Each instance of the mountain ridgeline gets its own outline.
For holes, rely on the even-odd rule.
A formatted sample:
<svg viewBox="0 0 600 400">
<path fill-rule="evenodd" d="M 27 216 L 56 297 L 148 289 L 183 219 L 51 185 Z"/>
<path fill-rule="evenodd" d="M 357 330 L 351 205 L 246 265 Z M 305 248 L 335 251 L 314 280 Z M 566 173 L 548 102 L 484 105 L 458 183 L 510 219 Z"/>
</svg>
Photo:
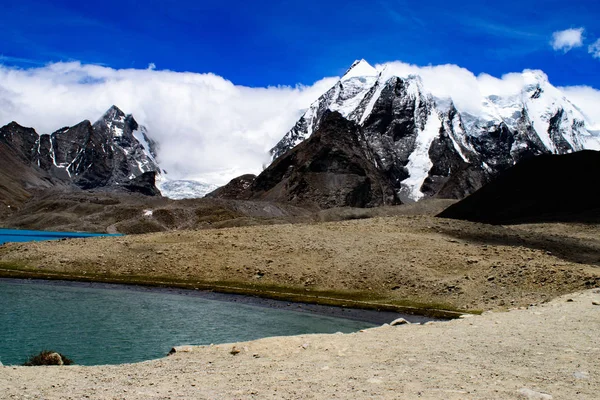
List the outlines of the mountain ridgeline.
<svg viewBox="0 0 600 400">
<path fill-rule="evenodd" d="M 356 62 L 332 88 L 314 102 L 294 126 L 271 151 L 274 164 L 301 143 L 310 139 L 324 124 L 328 111 L 335 111 L 359 127 L 362 139 L 359 144 L 369 156 L 373 165 L 392 187 L 401 202 L 412 202 L 431 196 L 460 199 L 475 191 L 520 160 L 543 154 L 563 154 L 588 149 L 600 149 L 600 132 L 592 131 L 592 125 L 580 111 L 556 88 L 551 85 L 541 71 L 525 71 L 522 75 L 523 86 L 520 92 L 510 95 L 486 95 L 477 113 L 458 110 L 451 99 L 434 97 L 428 90 L 419 76 L 398 77 L 386 69 L 377 70 L 363 60 Z"/>
<path fill-rule="evenodd" d="M 315 134 L 278 158 L 257 177 L 246 175 L 235 179 L 227 185 L 208 195 L 208 197 L 233 197 L 241 199 L 266 200 L 280 202 L 288 202 L 315 206 L 319 208 L 328 208 L 348 206 L 357 207 L 371 207 L 399 203 L 392 186 L 375 164 L 373 154 L 365 140 L 362 130 L 357 124 L 347 120 L 338 112 L 326 111 L 323 116 L 323 122 Z"/>
<path fill-rule="evenodd" d="M 22 127 L 14 121 L 0 129 L 0 151 L 2 155 L 2 162 L 0 166 L 0 184 L 4 190 L 0 190 L 0 200 L 8 205 L 17 204 L 28 198 L 33 190 L 54 187 L 66 187 L 73 186 L 83 189 L 106 188 L 120 188 L 149 195 L 160 195 L 155 186 L 155 174 L 161 172 L 155 159 L 156 154 L 154 142 L 147 137 L 145 128 L 138 125 L 131 115 L 126 115 L 113 105 L 94 125 L 88 119 L 74 126 L 62 128 L 51 134 L 38 134 L 34 129 Z"/>
<path fill-rule="evenodd" d="M 356 62 L 338 82 L 311 105 L 296 123 L 271 150 L 272 162 L 259 176 L 244 175 L 206 195 L 213 198 L 274 201 L 321 208 L 344 207 L 366 207 L 413 202 L 430 197 L 461 199 L 476 191 L 519 162 L 540 155 L 565 154 L 587 150 L 600 150 L 600 131 L 560 90 L 551 85 L 542 71 L 524 71 L 517 79 L 522 86 L 497 89 L 501 95 L 484 90 L 472 94 L 470 107 L 449 97 L 434 96 L 436 89 L 418 76 L 398 76 L 391 67 L 375 69 L 363 60 Z M 9 206 L 23 202 L 36 190 L 57 187 L 86 190 L 101 188 L 158 195 L 154 177 L 161 172 L 156 159 L 156 145 L 134 118 L 113 106 L 96 122 L 84 121 L 49 134 L 41 134 L 12 122 L 0 129 L 0 201 Z M 163 179 L 161 187 L 165 196 L 177 199 L 200 197 L 216 186 L 192 181 L 169 181 Z M 457 100 L 471 95 L 459 92 Z"/>
</svg>

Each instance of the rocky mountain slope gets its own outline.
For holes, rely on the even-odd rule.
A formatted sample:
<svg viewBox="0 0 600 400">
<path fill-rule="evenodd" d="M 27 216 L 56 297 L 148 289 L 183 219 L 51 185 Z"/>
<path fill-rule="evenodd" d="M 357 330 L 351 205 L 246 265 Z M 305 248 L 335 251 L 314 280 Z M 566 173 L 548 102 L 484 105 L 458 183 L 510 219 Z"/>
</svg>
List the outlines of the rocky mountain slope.
<svg viewBox="0 0 600 400">
<path fill-rule="evenodd" d="M 246 199 L 255 199 L 311 205 L 321 208 L 344 207 L 371 207 L 398 203 L 394 188 L 382 173 L 376 166 L 373 152 L 365 142 L 365 138 L 362 131 L 358 125 L 345 119 L 340 113 L 325 110 L 322 121 L 316 132 L 308 139 L 278 158 L 254 180 L 252 176 L 238 177 L 224 187 L 208 195 L 208 197 L 230 197 Z"/>
<path fill-rule="evenodd" d="M 132 115 L 126 115 L 114 105 L 93 125 L 88 119 L 74 126 L 62 128 L 51 134 L 38 134 L 34 129 L 22 127 L 14 121 L 0 129 L 0 152 L 1 156 L 0 173 L 0 199 L 6 207 L 18 204 L 30 197 L 33 191 L 58 186 L 84 189 L 103 188 L 122 188 L 151 195 L 160 194 L 154 185 L 154 177 L 160 170 L 156 161 L 155 143 L 147 137 L 145 128 L 138 125 Z"/>
<path fill-rule="evenodd" d="M 521 77 L 523 84 L 518 92 L 510 94 L 485 94 L 477 111 L 458 109 L 451 98 L 436 98 L 428 91 L 420 76 L 399 77 L 390 69 L 377 70 L 363 60 L 356 62 L 340 80 L 311 106 L 295 125 L 271 151 L 274 161 L 312 135 L 323 122 L 323 117 L 328 110 L 335 111 L 361 127 L 365 138 L 363 145 L 373 152 L 373 164 L 388 178 L 402 201 L 415 201 L 427 196 L 461 198 L 475 191 L 502 171 L 523 159 L 540 154 L 561 154 L 588 149 L 600 149 L 600 133 L 594 130 L 583 114 L 558 89 L 551 85 L 542 71 L 525 71 Z"/>
<path fill-rule="evenodd" d="M 29 160 L 29 155 L 20 150 L 23 148 L 23 142 L 30 138 L 33 130 L 29 131 L 15 124 L 12 124 L 6 127 L 0 128 L 0 217 L 4 215 L 12 212 L 12 208 L 28 199 L 31 195 L 31 188 L 48 188 L 60 183 L 52 179 L 47 172 L 37 168 L 31 168 Z M 21 130 L 21 134 L 8 137 L 6 133 L 7 128 L 14 131 Z"/>
<path fill-rule="evenodd" d="M 543 222 L 555 221 L 596 223 L 600 222 L 600 159 L 600 151 L 584 151 L 562 155 L 544 155 L 523 161 L 501 173 L 499 177 L 468 197 L 444 210 L 439 216 L 444 218 L 461 219 L 478 222 L 499 224 Z"/>
</svg>

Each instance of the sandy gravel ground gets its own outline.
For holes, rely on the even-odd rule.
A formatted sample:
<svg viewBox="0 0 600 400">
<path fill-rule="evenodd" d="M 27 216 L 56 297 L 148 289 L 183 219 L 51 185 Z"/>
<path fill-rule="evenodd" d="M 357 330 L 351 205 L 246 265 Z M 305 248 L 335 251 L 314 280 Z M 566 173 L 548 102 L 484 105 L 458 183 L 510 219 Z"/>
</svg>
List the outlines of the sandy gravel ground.
<svg viewBox="0 0 600 400">
<path fill-rule="evenodd" d="M 378 328 L 348 335 L 312 335 L 284 338 L 269 338 L 253 342 L 190 348 L 163 359 L 132 365 L 89 367 L 0 367 L 0 399 L 264 399 L 382 398 L 467 399 L 597 399 L 600 392 L 600 304 L 600 274 L 600 227 L 592 225 L 551 224 L 502 227 L 447 220 L 426 216 L 398 216 L 337 222 L 231 228 L 219 230 L 165 232 L 138 236 L 5 245 L 0 247 L 0 272 L 19 270 L 46 274 L 65 273 L 76 276 L 108 277 L 124 279 L 184 280 L 191 283 L 238 284 L 263 290 L 273 286 L 302 293 L 357 294 L 368 301 L 437 303 L 464 310 L 498 310 L 469 318 L 429 324 Z M 527 307 L 507 312 L 499 310 Z"/>
<path fill-rule="evenodd" d="M 600 392 L 600 304 L 600 290 L 594 289 L 559 298 L 543 305 L 507 312 L 492 312 L 464 319 L 420 325 L 387 326 L 345 335 L 307 335 L 295 337 L 269 338 L 251 342 L 190 348 L 163 359 L 131 365 L 87 367 L 0 367 L 0 399 L 334 399 L 384 398 L 395 399 L 597 399 Z"/>
<path fill-rule="evenodd" d="M 37 273 L 65 272 L 81 276 L 114 277 L 125 280 L 148 279 L 167 281 L 177 279 L 193 282 L 253 285 L 257 290 L 268 289 L 270 285 L 308 295 L 322 291 L 331 291 L 328 295 L 353 294 L 358 298 L 397 304 L 418 302 L 466 310 L 505 309 L 547 301 L 559 295 L 600 286 L 600 228 L 596 226 L 585 228 L 557 225 L 510 227 L 494 226 L 422 216 L 398 216 L 337 222 L 245 227 L 196 231 L 179 231 L 110 238 L 0 245 L 0 269 L 13 262 Z"/>
</svg>

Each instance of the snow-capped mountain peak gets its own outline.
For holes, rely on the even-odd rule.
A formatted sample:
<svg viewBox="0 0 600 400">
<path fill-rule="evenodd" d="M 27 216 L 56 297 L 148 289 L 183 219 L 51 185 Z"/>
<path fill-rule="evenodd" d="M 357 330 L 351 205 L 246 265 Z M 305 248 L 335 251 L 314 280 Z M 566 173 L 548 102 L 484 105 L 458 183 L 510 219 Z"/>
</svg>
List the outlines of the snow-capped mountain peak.
<svg viewBox="0 0 600 400">
<path fill-rule="evenodd" d="M 111 137 L 119 137 L 123 136 L 127 117 L 124 112 L 114 105 L 112 105 L 94 125 L 102 125 L 106 126 L 107 130 Z"/>
<path fill-rule="evenodd" d="M 17 124 L 5 126 L 2 131 L 18 136 L 20 145 L 15 147 L 21 154 L 24 161 L 32 166 L 52 180 L 61 184 L 73 184 L 84 189 L 104 187 L 128 187 L 135 191 L 141 191 L 147 194 L 157 194 L 154 184 L 155 174 L 159 172 L 159 168 L 152 154 L 152 142 L 144 133 L 144 128 L 139 126 L 131 115 L 126 115 L 114 105 L 96 123 L 91 124 L 89 120 L 85 120 L 73 126 L 60 129 L 51 134 L 37 135 L 33 129 L 20 128 Z M 148 151 L 148 155 L 142 144 L 135 138 L 133 132 L 141 129 Z"/>
<path fill-rule="evenodd" d="M 358 124 L 364 132 L 365 145 L 375 152 L 376 162 L 394 183 L 402 201 L 417 200 L 425 196 L 440 193 L 447 197 L 461 197 L 473 191 L 499 172 L 525 157 L 546 153 L 560 154 L 585 149 L 600 149 L 600 138 L 584 115 L 565 96 L 562 92 L 550 83 L 546 74 L 538 70 L 527 70 L 495 85 L 486 86 L 478 80 L 479 89 L 456 86 L 456 93 L 442 98 L 433 96 L 430 90 L 436 91 L 417 75 L 397 76 L 391 68 L 376 69 L 363 60 L 355 62 L 342 78 L 329 90 L 313 103 L 296 124 L 271 151 L 274 160 L 310 136 L 316 131 L 326 110 L 337 111 L 346 118 Z M 472 94 L 468 110 L 457 108 L 454 96 L 465 99 L 465 93 Z M 456 178 L 457 174 L 465 174 L 469 170 L 470 177 Z M 447 187 L 450 183 L 456 186 L 453 190 Z M 481 101 L 479 108 L 476 101 L 479 97 Z"/>
<path fill-rule="evenodd" d="M 539 85 L 544 86 L 550 84 L 547 74 L 540 70 L 534 70 L 528 69 L 523 71 L 521 75 L 526 86 L 532 86 Z"/>
<path fill-rule="evenodd" d="M 372 66 L 366 61 L 363 59 L 354 62 L 341 79 L 342 82 L 349 80 L 353 78 L 361 78 L 376 77 L 379 75 L 379 71 Z"/>
</svg>

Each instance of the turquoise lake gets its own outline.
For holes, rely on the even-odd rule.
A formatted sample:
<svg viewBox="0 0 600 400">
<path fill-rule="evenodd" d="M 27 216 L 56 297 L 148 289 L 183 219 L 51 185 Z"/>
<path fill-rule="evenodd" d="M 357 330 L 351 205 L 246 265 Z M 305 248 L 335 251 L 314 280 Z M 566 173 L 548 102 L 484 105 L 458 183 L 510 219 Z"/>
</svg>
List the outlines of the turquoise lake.
<svg viewBox="0 0 600 400">
<path fill-rule="evenodd" d="M 208 299 L 194 295 L 194 291 L 156 290 L 115 285 L 99 285 L 56 283 L 19 280 L 0 280 L 0 361 L 5 365 L 20 365 L 31 355 L 46 349 L 62 352 L 80 365 L 94 365 L 138 362 L 165 356 L 174 345 L 204 345 L 252 340 L 264 337 L 316 333 L 354 332 L 374 325 L 366 322 L 302 312 L 270 308 L 237 302 Z M 292 308 L 303 306 L 287 304 Z"/>
<path fill-rule="evenodd" d="M 69 232 L 35 231 L 31 230 L 0 229 L 0 245 L 9 242 L 27 242 L 32 241 L 55 240 L 66 238 L 79 238 L 105 236 L 122 236 L 120 235 L 103 234 L 91 233 Z"/>
</svg>

